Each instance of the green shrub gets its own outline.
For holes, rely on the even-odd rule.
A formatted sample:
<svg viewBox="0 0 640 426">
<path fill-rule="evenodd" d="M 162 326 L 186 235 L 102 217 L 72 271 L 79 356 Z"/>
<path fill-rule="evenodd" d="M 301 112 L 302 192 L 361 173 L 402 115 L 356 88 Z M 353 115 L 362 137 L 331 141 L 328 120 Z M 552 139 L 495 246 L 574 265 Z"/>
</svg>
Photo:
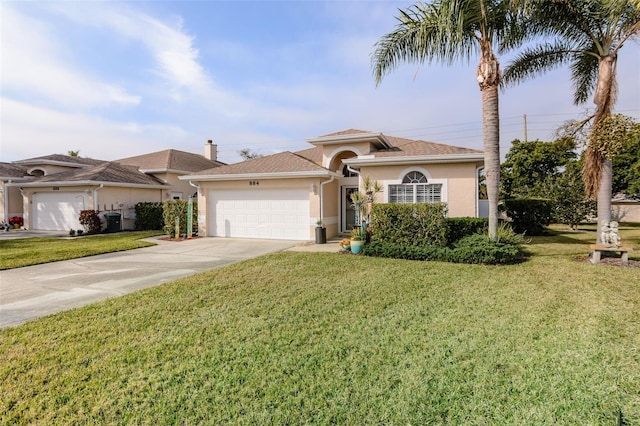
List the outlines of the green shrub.
<svg viewBox="0 0 640 426">
<path fill-rule="evenodd" d="M 513 263 L 522 257 L 522 252 L 518 245 L 506 242 L 497 242 L 492 240 L 485 234 L 475 234 L 464 237 L 457 242 L 454 249 L 450 261 L 460 263 L 483 264 L 504 264 Z"/>
<path fill-rule="evenodd" d="M 164 232 L 172 237 L 177 237 L 175 230 L 176 218 L 179 218 L 180 222 L 179 227 L 179 232 L 181 236 L 187 233 L 187 222 L 188 200 L 168 200 L 163 203 L 163 216 L 164 226 L 163 228 Z M 197 217 L 197 201 L 193 200 L 192 225 L 192 234 L 196 235 L 198 230 Z"/>
<path fill-rule="evenodd" d="M 551 202 L 547 199 L 535 198 L 524 198 L 520 199 L 507 199 L 503 201 L 503 207 L 507 215 L 510 219 L 514 231 L 518 233 L 524 233 L 528 235 L 540 235 L 544 233 L 546 227 L 551 223 L 553 207 Z"/>
<path fill-rule="evenodd" d="M 163 214 L 163 202 L 140 202 L 135 205 L 135 230 L 162 230 L 164 225 Z"/>
<path fill-rule="evenodd" d="M 462 238 L 466 236 L 485 232 L 488 228 L 488 218 L 461 217 L 454 218 L 446 218 L 447 228 L 447 241 L 449 246 Z"/>
<path fill-rule="evenodd" d="M 101 221 L 97 210 L 81 210 L 79 217 L 79 223 L 84 227 L 84 231 L 88 234 L 95 234 L 100 232 L 102 228 Z M 78 230 L 78 234 L 80 234 L 80 230 Z"/>
<path fill-rule="evenodd" d="M 409 246 L 385 242 L 376 242 L 363 246 L 363 255 L 371 256 L 413 260 L 423 260 L 473 264 L 509 264 L 523 260 L 523 253 L 517 245 L 492 241 L 487 235 L 475 234 L 461 238 L 454 248 L 431 246 Z"/>
<path fill-rule="evenodd" d="M 385 242 L 406 246 L 435 246 L 442 247 L 447 245 L 446 205 L 441 203 L 427 204 L 403 204 L 390 203 L 386 204 L 371 204 L 372 241 Z"/>
</svg>

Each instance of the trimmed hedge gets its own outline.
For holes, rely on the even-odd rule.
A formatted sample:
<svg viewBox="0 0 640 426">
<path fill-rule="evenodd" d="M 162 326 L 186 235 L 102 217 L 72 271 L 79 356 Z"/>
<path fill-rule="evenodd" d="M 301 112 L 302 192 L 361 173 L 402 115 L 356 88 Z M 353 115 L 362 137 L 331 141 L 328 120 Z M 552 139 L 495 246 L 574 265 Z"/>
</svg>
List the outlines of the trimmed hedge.
<svg viewBox="0 0 640 426">
<path fill-rule="evenodd" d="M 173 238 L 176 237 L 175 232 L 175 221 L 178 216 L 180 219 L 179 231 L 181 236 L 187 234 L 187 222 L 188 200 L 168 200 L 163 203 L 163 210 L 164 232 Z M 193 200 L 192 225 L 192 234 L 196 235 L 198 231 L 198 224 L 197 219 L 198 205 L 196 200 Z"/>
<path fill-rule="evenodd" d="M 373 203 L 371 207 L 371 223 L 374 241 L 385 243 L 387 242 L 405 246 L 436 246 L 443 247 L 447 245 L 447 234 L 446 205 L 441 203 L 426 204 L 399 204 L 395 203 L 379 204 Z"/>
<path fill-rule="evenodd" d="M 396 258 L 412 260 L 424 260 L 474 264 L 509 264 L 518 262 L 523 260 L 523 253 L 517 245 L 492 241 L 486 235 L 476 234 L 461 238 L 454 248 L 433 246 L 409 246 L 386 242 L 376 242 L 363 246 L 363 254 L 369 256 Z"/>
<path fill-rule="evenodd" d="M 140 202 L 135 205 L 135 230 L 162 230 L 164 225 L 163 214 L 163 202 Z"/>
<path fill-rule="evenodd" d="M 537 198 L 523 198 L 521 199 L 507 199 L 503 201 L 503 206 L 508 217 L 512 220 L 511 225 L 516 233 L 524 233 L 527 235 L 543 235 L 546 227 L 551 223 L 553 210 L 553 205 L 551 201 L 547 199 Z"/>
<path fill-rule="evenodd" d="M 488 230 L 488 218 L 462 217 L 457 217 L 455 218 L 446 218 L 447 228 L 447 237 L 448 245 L 451 245 L 466 236 L 475 234 L 484 233 Z"/>
</svg>

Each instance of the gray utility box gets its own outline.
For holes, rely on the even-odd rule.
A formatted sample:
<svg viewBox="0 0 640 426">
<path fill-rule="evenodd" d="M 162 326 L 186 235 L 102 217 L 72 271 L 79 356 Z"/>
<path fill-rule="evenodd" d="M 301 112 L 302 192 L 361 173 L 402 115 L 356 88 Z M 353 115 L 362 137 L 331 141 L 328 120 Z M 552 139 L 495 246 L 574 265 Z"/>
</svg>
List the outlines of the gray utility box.
<svg viewBox="0 0 640 426">
<path fill-rule="evenodd" d="M 105 213 L 106 227 L 106 232 L 108 233 L 121 232 L 121 213 Z"/>
</svg>

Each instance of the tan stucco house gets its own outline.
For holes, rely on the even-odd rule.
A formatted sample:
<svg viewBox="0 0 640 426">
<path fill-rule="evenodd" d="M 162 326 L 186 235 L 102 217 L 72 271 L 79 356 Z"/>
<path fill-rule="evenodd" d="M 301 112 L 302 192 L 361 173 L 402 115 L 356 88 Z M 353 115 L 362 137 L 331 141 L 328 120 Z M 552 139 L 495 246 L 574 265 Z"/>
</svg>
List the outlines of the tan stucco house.
<svg viewBox="0 0 640 426">
<path fill-rule="evenodd" d="M 119 160 L 111 162 L 57 154 L 17 161 L 12 164 L 2 163 L 0 167 L 3 201 L 3 220 L 14 215 L 23 216 L 25 229 L 67 231 L 71 229 L 81 229 L 79 218 L 80 211 L 90 209 L 105 213 L 120 213 L 122 230 L 135 228 L 135 205 L 139 202 L 161 202 L 166 200 L 187 198 L 195 192 L 195 188 L 177 177 L 203 169 L 211 169 L 224 164 L 215 160 L 216 146 L 209 142 L 205 146 L 205 156 L 171 149 Z"/>
<path fill-rule="evenodd" d="M 285 152 L 201 171 L 179 177 L 198 188 L 198 222 L 200 235 L 209 236 L 305 240 L 312 240 L 317 220 L 323 220 L 329 237 L 350 230 L 354 223 L 354 213 L 349 194 L 362 188 L 363 177 L 369 177 L 383 185 L 383 190 L 377 197 L 377 202 L 405 203 L 446 202 L 450 217 L 478 216 L 478 171 L 483 165 L 483 151 L 386 135 L 382 133 L 351 129 L 306 140 L 314 147 L 296 152 Z"/>
</svg>

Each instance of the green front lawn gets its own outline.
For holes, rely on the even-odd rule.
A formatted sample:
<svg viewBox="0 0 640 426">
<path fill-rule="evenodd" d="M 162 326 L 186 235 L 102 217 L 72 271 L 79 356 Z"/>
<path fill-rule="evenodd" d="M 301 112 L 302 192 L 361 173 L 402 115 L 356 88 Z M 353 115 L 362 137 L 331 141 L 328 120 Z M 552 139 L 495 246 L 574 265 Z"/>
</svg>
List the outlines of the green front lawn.
<svg viewBox="0 0 640 426">
<path fill-rule="evenodd" d="M 127 250 L 149 246 L 154 244 L 140 240 L 151 236 L 162 235 L 162 231 L 142 231 L 138 232 L 126 232 L 110 234 L 102 234 L 65 239 L 57 238 L 31 238 L 8 240 L 0 240 L 0 270 L 15 268 L 88 256 L 112 252 Z"/>
<path fill-rule="evenodd" d="M 567 425 L 640 424 L 640 269 L 590 265 L 584 262 L 593 233 L 565 233 L 533 239 L 528 248 L 532 259 L 516 266 L 484 266 L 382 259 L 324 253 L 283 252 L 244 262 L 0 331 L 0 423 L 5 424 L 358 424 L 458 424 Z M 624 228 L 623 239 L 636 248 L 635 260 L 640 250 L 640 228 Z"/>
</svg>

